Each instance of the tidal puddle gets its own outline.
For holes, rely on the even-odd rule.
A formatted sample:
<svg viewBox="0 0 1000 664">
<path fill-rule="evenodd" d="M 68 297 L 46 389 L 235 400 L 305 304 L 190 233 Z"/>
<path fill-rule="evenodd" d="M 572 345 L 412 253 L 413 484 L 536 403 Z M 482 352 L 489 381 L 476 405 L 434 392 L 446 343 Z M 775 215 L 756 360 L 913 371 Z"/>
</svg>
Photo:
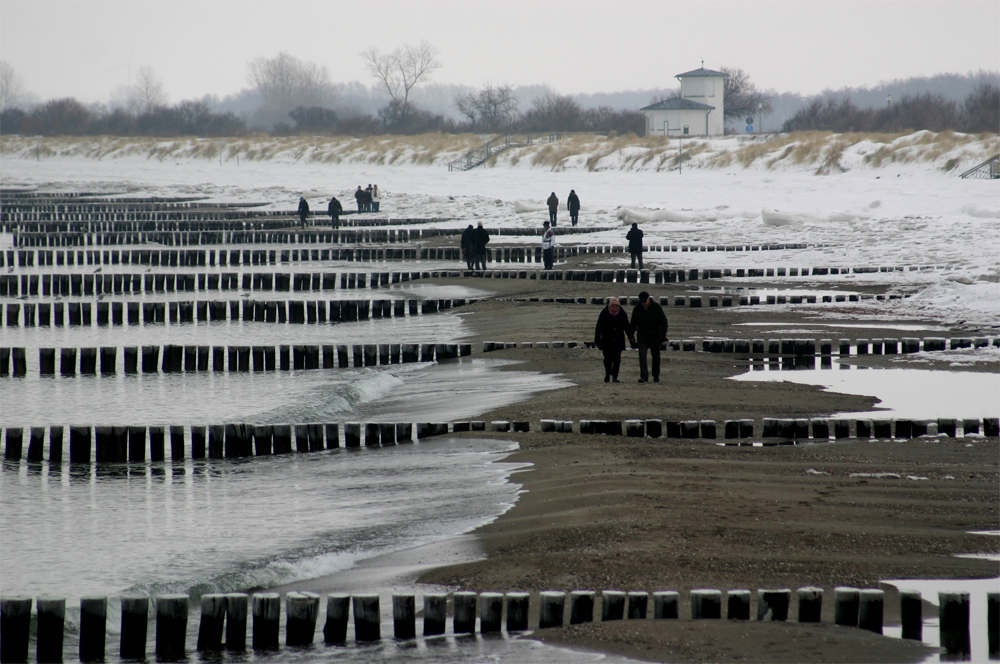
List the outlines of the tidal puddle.
<svg viewBox="0 0 1000 664">
<path fill-rule="evenodd" d="M 873 416 L 911 419 L 996 417 L 1000 401 L 1000 375 L 993 373 L 888 368 L 884 369 L 824 370 L 815 368 L 816 358 L 791 358 L 793 363 L 781 362 L 754 363 L 749 372 L 731 378 L 738 381 L 781 381 L 820 386 L 832 392 L 877 397 L 880 402 L 878 411 L 838 413 L 836 417 L 869 417 Z M 848 369 L 850 365 L 830 362 L 828 368 Z"/>
</svg>

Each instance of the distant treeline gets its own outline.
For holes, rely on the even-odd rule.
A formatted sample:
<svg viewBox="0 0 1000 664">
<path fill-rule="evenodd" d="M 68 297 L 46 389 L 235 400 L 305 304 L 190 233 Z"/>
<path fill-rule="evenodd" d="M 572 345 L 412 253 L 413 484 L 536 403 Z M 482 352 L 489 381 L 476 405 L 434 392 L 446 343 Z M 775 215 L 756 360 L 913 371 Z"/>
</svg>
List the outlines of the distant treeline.
<svg viewBox="0 0 1000 664">
<path fill-rule="evenodd" d="M 921 130 L 938 131 L 953 130 L 967 133 L 1000 132 L 1000 86 L 990 82 L 981 82 L 961 103 L 947 99 L 943 95 L 929 93 L 905 95 L 896 100 L 887 97 L 885 106 L 873 108 L 860 108 L 849 98 L 815 99 L 783 124 L 782 131 L 829 130 L 837 133 L 852 132 L 900 132 L 908 130 Z"/>
</svg>

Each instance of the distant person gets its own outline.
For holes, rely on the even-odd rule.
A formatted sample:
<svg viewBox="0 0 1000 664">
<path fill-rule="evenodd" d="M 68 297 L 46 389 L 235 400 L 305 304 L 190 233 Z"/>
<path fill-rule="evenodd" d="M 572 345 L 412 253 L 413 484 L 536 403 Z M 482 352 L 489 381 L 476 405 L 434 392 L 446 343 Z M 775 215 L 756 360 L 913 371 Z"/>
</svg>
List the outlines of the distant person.
<svg viewBox="0 0 1000 664">
<path fill-rule="evenodd" d="M 310 213 L 310 209 L 308 204 L 304 197 L 300 197 L 299 202 L 298 208 L 298 212 L 300 219 L 302 229 L 306 229 L 307 219 Z"/>
<path fill-rule="evenodd" d="M 468 271 L 472 271 L 476 254 L 474 237 L 475 235 L 475 229 L 470 223 L 461 235 L 461 250 L 466 262 Z"/>
<path fill-rule="evenodd" d="M 380 196 L 378 186 L 377 184 L 372 186 L 372 212 L 379 212 L 380 206 Z"/>
<path fill-rule="evenodd" d="M 546 221 L 543 225 L 542 248 L 544 269 L 548 270 L 552 269 L 554 263 L 555 231 L 550 226 L 550 222 Z"/>
<path fill-rule="evenodd" d="M 648 381 L 650 373 L 647 369 L 647 351 L 652 357 L 652 376 L 653 382 L 659 382 L 660 370 L 660 352 L 661 344 L 667 341 L 668 320 L 661 306 L 653 300 L 648 292 L 642 290 L 639 294 L 639 303 L 633 309 L 631 323 L 638 346 L 640 375 L 638 382 L 644 383 Z"/>
<path fill-rule="evenodd" d="M 373 186 L 369 183 L 364 191 L 365 193 L 365 212 L 372 212 L 373 190 Z"/>
<path fill-rule="evenodd" d="M 473 235 L 475 254 L 475 265 L 474 269 L 485 271 L 487 260 L 487 251 L 486 246 L 490 240 L 488 232 L 483 226 L 482 221 L 479 221 Z"/>
<path fill-rule="evenodd" d="M 633 223 L 626 236 L 628 243 L 628 250 L 631 255 L 631 268 L 635 270 L 638 259 L 638 270 L 643 270 L 643 231 L 638 228 L 637 223 Z"/>
<path fill-rule="evenodd" d="M 573 191 L 572 189 L 567 198 L 567 205 L 571 220 L 571 224 L 574 228 L 577 224 L 580 207 L 580 200 L 574 189 Z"/>
<path fill-rule="evenodd" d="M 354 194 L 357 204 L 359 214 L 360 213 L 364 212 L 365 193 L 360 184 Z"/>
<path fill-rule="evenodd" d="M 331 225 L 333 230 L 337 230 L 339 227 L 339 217 L 343 210 L 342 205 L 338 199 L 334 195 L 331 199 L 328 205 L 328 213 L 331 218 Z"/>
<path fill-rule="evenodd" d="M 635 342 L 627 313 L 621 308 L 619 299 L 612 297 L 605 308 L 601 311 L 596 325 L 594 341 L 596 347 L 602 351 L 605 371 L 604 382 L 620 382 L 618 377 L 620 368 L 622 351 L 626 348 L 625 340 L 626 335 L 634 346 Z"/>
<path fill-rule="evenodd" d="M 556 220 L 558 208 L 559 200 L 554 191 L 546 201 L 549 209 L 550 221 L 552 226 L 556 226 Z"/>
</svg>

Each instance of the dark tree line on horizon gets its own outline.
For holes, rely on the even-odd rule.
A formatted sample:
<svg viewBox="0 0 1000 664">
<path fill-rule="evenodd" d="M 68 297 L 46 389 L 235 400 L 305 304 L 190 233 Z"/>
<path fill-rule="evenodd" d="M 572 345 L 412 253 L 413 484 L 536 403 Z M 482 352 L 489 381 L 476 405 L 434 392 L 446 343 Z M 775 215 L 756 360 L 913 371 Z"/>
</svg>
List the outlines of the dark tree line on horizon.
<svg viewBox="0 0 1000 664">
<path fill-rule="evenodd" d="M 485 83 L 482 88 L 425 84 L 439 65 L 436 49 L 423 41 L 418 47 L 402 46 L 389 53 L 370 48 L 360 55 L 377 85 L 333 84 L 325 67 L 302 61 L 284 52 L 248 63 L 248 89 L 222 101 L 210 96 L 169 105 L 161 83 L 151 68 L 141 67 L 134 83 L 115 90 L 109 104 L 86 105 L 71 97 L 27 104 L 23 83 L 7 62 L 0 61 L 0 133 L 30 135 L 77 135 L 234 137 L 256 132 L 282 136 L 302 134 L 365 136 L 386 134 L 453 133 L 505 133 L 588 132 L 643 135 L 646 118 L 637 108 L 681 94 L 677 88 L 598 95 L 559 95 L 547 87 Z M 887 83 L 875 88 L 853 88 L 810 96 L 760 91 L 741 68 L 721 67 L 729 76 L 724 87 L 727 127 L 739 132 L 746 118 L 756 118 L 757 130 L 802 130 L 903 132 L 920 130 L 1000 133 L 1000 74 L 982 71 L 964 76 L 949 74 Z"/>
</svg>

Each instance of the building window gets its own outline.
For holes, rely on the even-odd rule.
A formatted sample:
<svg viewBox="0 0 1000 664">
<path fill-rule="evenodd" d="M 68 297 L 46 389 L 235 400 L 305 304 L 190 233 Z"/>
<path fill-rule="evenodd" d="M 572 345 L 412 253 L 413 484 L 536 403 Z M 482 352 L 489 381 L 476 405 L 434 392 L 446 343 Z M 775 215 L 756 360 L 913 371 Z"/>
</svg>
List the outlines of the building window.
<svg viewBox="0 0 1000 664">
<path fill-rule="evenodd" d="M 684 135 L 688 135 L 689 133 L 689 129 L 688 125 L 684 125 L 683 129 L 683 133 Z"/>
</svg>

